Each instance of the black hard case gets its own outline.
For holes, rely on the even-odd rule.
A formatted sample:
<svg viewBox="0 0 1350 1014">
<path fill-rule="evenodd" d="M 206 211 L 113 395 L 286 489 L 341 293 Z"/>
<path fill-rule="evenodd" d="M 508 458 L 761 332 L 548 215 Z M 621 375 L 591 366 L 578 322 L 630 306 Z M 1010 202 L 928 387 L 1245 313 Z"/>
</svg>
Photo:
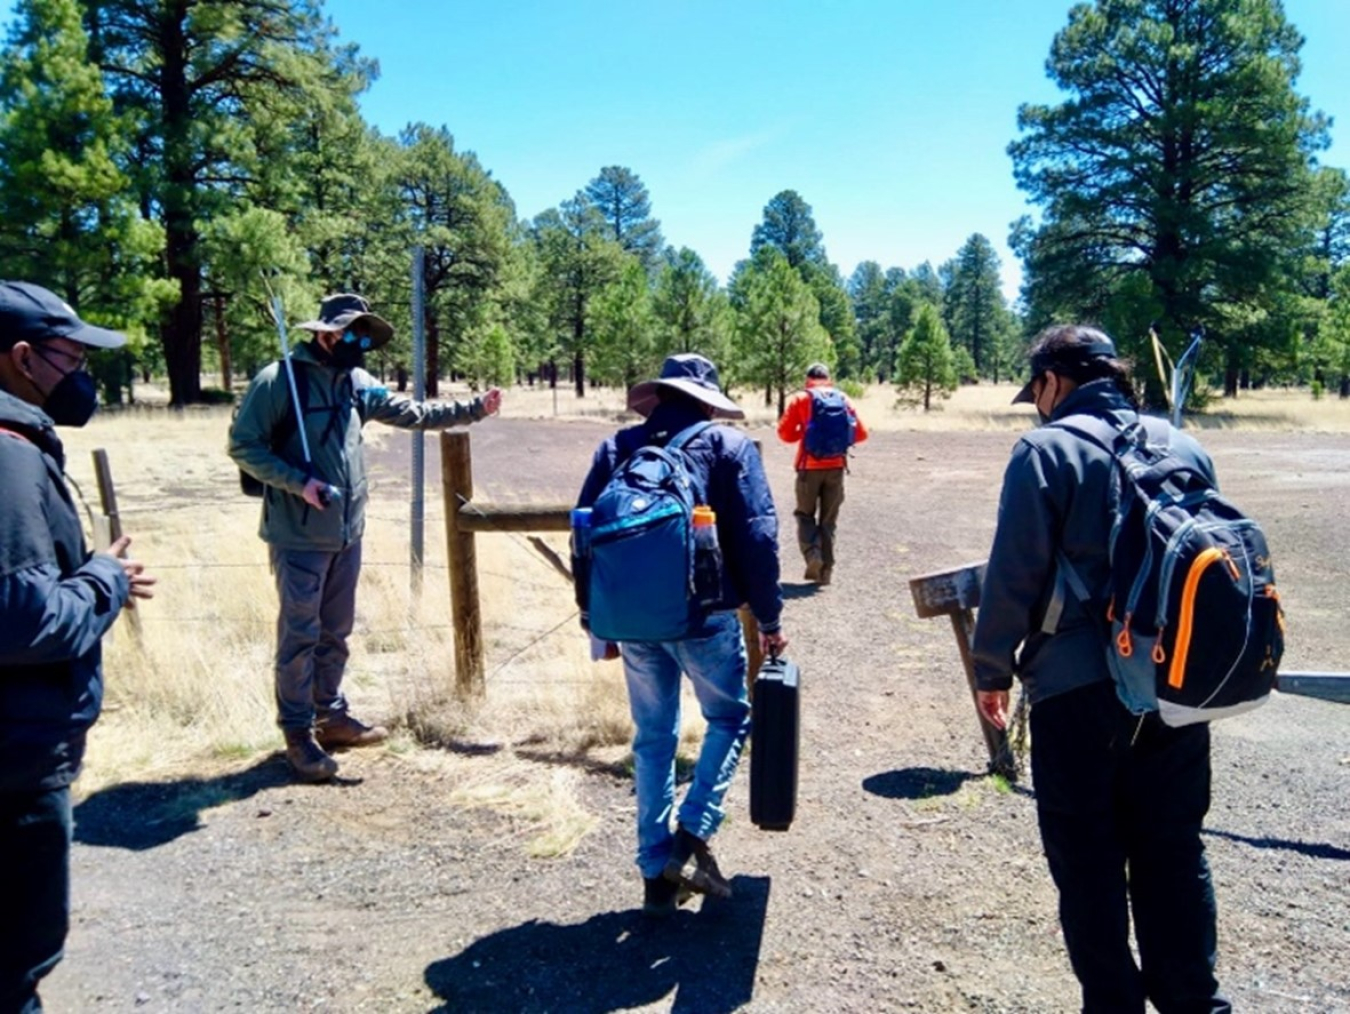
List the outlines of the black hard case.
<svg viewBox="0 0 1350 1014">
<path fill-rule="evenodd" d="M 765 660 L 753 685 L 750 779 L 750 812 L 752 822 L 764 830 L 787 831 L 794 819 L 798 780 L 800 717 L 800 679 L 797 665 L 782 658 Z"/>
</svg>

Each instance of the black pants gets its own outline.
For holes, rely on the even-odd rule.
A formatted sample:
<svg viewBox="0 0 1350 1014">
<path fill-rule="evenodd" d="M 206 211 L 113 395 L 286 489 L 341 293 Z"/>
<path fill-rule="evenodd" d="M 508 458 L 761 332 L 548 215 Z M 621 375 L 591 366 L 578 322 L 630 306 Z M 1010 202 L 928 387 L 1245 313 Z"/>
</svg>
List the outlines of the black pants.
<svg viewBox="0 0 1350 1014">
<path fill-rule="evenodd" d="M 42 1009 L 37 994 L 38 981 L 55 967 L 62 955 L 69 919 L 69 855 L 72 827 L 69 788 L 41 792 L 0 794 L 0 893 L 5 911 L 0 918 L 0 1014 L 31 1014 Z"/>
<path fill-rule="evenodd" d="M 1232 1009 L 1219 994 L 1214 972 L 1216 953 L 1216 906 L 1200 831 L 1210 800 L 1209 728 L 1203 724 L 1173 730 L 1152 714 L 1141 720 L 1119 704 L 1112 682 L 1104 681 L 1038 702 L 1031 710 L 1033 775 L 1042 840 L 1059 896 L 1061 925 L 1072 966 L 1081 985 L 1084 1014 L 1142 1014 L 1146 995 L 1161 1014 L 1225 1014 Z M 1140 960 L 1137 966 L 1128 944 L 1132 912 Z"/>
</svg>

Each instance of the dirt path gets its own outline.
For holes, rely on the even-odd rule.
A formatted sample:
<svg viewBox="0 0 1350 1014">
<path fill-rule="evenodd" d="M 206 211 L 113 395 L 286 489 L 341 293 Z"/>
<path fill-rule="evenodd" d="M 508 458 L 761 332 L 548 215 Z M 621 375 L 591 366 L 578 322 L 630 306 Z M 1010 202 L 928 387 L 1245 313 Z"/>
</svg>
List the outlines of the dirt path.
<svg viewBox="0 0 1350 1014">
<path fill-rule="evenodd" d="M 113 787 L 86 800 L 77 811 L 74 922 L 66 958 L 44 991 L 51 1010 L 613 1011 L 926 1011 L 1039 1012 L 1076 1010 L 1076 987 L 1063 952 L 1028 788 L 1003 793 L 983 774 L 985 757 L 948 624 L 914 618 L 907 578 L 984 558 L 992 532 L 998 484 L 1014 434 L 879 434 L 858 452 L 843 514 L 835 585 L 815 593 L 801 583 L 788 517 L 784 527 L 786 629 L 806 685 L 799 821 L 787 835 L 758 832 L 747 819 L 745 775 L 735 782 L 717 848 L 724 870 L 737 873 L 733 901 L 692 906 L 667 924 L 647 926 L 634 910 L 641 889 L 631 859 L 631 785 L 604 767 L 584 776 L 582 794 L 600 824 L 568 859 L 528 859 L 519 822 L 484 810 L 452 809 L 434 756 L 349 754 L 342 787 L 293 787 L 276 757 L 209 779 Z M 1206 835 L 1219 896 L 1221 980 L 1241 1011 L 1350 1012 L 1345 956 L 1350 953 L 1350 709 L 1283 697 L 1255 714 L 1221 724 L 1214 734 L 1215 798 Z M 1206 433 L 1227 491 L 1267 524 L 1291 624 L 1288 669 L 1350 669 L 1344 555 L 1350 516 L 1350 437 L 1306 434 Z M 540 501 L 570 499 L 605 425 L 503 421 L 473 431 L 479 495 Z M 765 453 L 780 508 L 791 503 L 790 458 L 765 430 Z"/>
</svg>

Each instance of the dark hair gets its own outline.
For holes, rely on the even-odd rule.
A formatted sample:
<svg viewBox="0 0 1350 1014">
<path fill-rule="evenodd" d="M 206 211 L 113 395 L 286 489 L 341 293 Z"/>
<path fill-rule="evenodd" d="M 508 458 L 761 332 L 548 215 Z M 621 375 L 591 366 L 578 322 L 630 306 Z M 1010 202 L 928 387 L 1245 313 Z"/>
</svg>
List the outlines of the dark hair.
<svg viewBox="0 0 1350 1014">
<path fill-rule="evenodd" d="M 1116 356 L 1114 342 L 1105 332 L 1089 325 L 1064 324 L 1047 327 L 1037 335 L 1028 353 L 1033 367 L 1033 377 L 1050 370 L 1080 385 L 1100 379 L 1110 379 L 1132 407 L 1138 409 L 1139 405 L 1133 382 L 1130 363 Z"/>
<path fill-rule="evenodd" d="M 830 376 L 828 367 L 823 362 L 816 362 L 807 367 L 806 376 L 811 379 L 829 379 Z"/>
</svg>

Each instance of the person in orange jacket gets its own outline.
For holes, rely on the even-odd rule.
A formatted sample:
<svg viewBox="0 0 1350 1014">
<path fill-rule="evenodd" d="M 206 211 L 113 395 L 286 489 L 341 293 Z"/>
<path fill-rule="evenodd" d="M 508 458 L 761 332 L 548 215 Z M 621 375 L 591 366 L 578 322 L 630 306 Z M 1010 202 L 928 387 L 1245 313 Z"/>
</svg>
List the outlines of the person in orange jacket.
<svg viewBox="0 0 1350 1014">
<path fill-rule="evenodd" d="M 827 365 L 815 362 L 807 368 L 805 388 L 790 397 L 778 426 L 778 435 L 785 443 L 800 443 L 796 455 L 795 510 L 799 545 L 806 563 L 805 579 L 823 585 L 830 584 L 835 560 L 834 539 L 839 512 L 845 497 L 844 486 L 848 448 L 867 439 L 868 433 L 850 400 L 833 386 Z"/>
</svg>

